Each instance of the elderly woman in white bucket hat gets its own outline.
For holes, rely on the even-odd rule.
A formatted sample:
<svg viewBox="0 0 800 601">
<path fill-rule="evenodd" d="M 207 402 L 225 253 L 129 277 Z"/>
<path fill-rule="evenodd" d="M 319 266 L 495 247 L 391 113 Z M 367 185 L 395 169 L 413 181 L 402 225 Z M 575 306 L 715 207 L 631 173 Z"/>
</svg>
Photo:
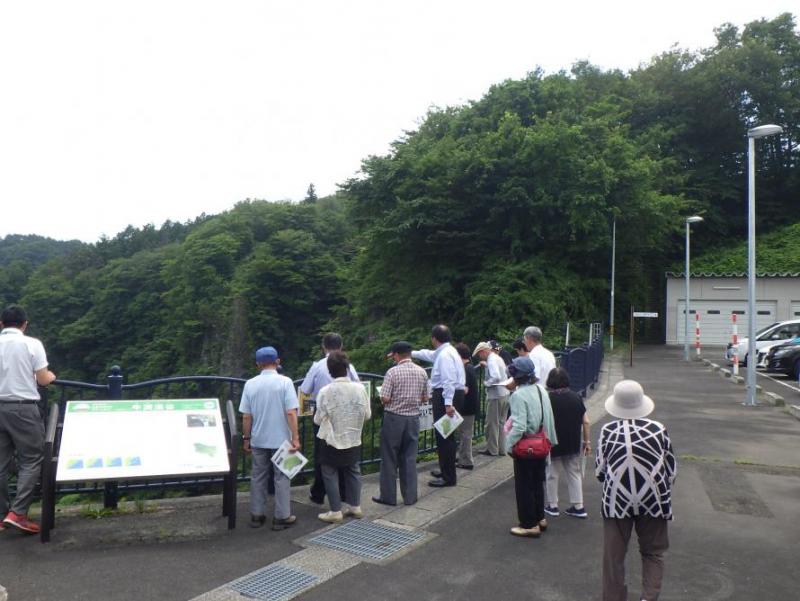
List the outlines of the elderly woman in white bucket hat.
<svg viewBox="0 0 800 601">
<path fill-rule="evenodd" d="M 600 433 L 596 455 L 596 476 L 603 483 L 602 512 L 604 520 L 603 601 L 623 601 L 628 599 L 625 578 L 625 557 L 632 530 L 636 530 L 642 562 L 642 601 L 657 601 L 660 592 L 663 573 L 663 554 L 668 548 L 667 522 L 672 519 L 671 492 L 676 474 L 676 462 L 669 436 L 663 424 L 647 418 L 654 408 L 653 400 L 645 395 L 641 385 L 634 380 L 624 380 L 615 385 L 614 392 L 605 402 L 606 411 L 618 419 L 603 426 Z"/>
</svg>

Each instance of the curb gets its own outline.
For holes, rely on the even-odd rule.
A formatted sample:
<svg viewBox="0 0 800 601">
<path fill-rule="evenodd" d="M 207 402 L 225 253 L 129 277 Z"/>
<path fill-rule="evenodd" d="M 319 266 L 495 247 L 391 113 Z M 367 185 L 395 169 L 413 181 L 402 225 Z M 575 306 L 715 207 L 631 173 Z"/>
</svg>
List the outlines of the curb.
<svg viewBox="0 0 800 601">
<path fill-rule="evenodd" d="M 765 392 L 764 396 L 769 403 L 776 407 L 785 406 L 785 399 L 781 396 L 776 393 L 770 392 Z"/>
<path fill-rule="evenodd" d="M 784 408 L 785 412 L 794 417 L 800 420 L 800 405 L 789 405 L 784 397 L 776 393 L 765 391 L 761 385 L 756 384 L 756 393 L 760 399 L 764 401 L 771 406 Z M 734 383 L 742 385 L 746 384 L 746 380 L 743 376 L 733 375 L 732 370 L 723 368 L 719 365 L 704 359 L 703 362 L 712 373 L 716 373 Z"/>
</svg>

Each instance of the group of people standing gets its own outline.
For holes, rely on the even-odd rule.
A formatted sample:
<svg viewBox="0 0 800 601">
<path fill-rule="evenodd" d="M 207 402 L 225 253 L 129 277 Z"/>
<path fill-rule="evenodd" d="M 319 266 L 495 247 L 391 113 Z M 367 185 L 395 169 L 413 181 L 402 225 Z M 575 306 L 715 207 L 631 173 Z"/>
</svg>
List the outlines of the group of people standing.
<svg viewBox="0 0 800 601">
<path fill-rule="evenodd" d="M 413 505 L 418 498 L 416 465 L 421 406 L 431 400 L 434 420 L 459 412 L 464 419 L 458 434 L 444 437 L 436 430 L 439 465 L 428 485 L 434 487 L 456 486 L 458 469 L 473 469 L 472 442 L 474 422 L 479 410 L 478 378 L 471 359 L 477 358 L 485 371 L 487 456 L 512 455 L 518 523 L 510 532 L 517 536 L 537 538 L 548 528 L 546 515 L 559 516 L 558 486 L 560 475 L 566 479 L 570 505 L 563 513 L 580 519 L 588 516 L 583 504 L 582 483 L 585 457 L 591 453 L 589 422 L 582 399 L 569 388 L 568 374 L 542 344 L 542 330 L 531 325 L 513 345 L 517 357 L 504 359 L 501 347 L 491 341 L 479 343 L 471 353 L 465 344 L 452 345 L 450 329 L 438 324 L 431 331 L 431 349 L 415 349 L 405 340 L 393 343 L 386 354 L 395 364 L 387 371 L 380 392 L 382 406 L 380 492 L 372 501 L 387 505 L 397 505 L 397 481 L 404 505 Z M 637 532 L 643 567 L 643 601 L 654 601 L 659 595 L 663 573 L 663 554 L 668 547 L 667 522 L 672 519 L 671 492 L 676 474 L 676 462 L 669 435 L 662 423 L 647 418 L 655 406 L 636 381 L 622 380 L 605 403 L 606 412 L 616 419 L 602 426 L 595 456 L 595 475 L 602 484 L 602 510 L 604 534 L 603 601 L 627 600 L 624 563 L 631 532 Z M 0 516 L 0 531 L 8 526 L 31 534 L 40 528 L 28 515 L 41 467 L 44 430 L 37 388 L 54 382 L 41 341 L 25 335 L 29 318 L 20 306 L 10 306 L 0 314 Z M 338 523 L 346 517 L 361 518 L 361 442 L 363 425 L 371 416 L 370 399 L 343 347 L 341 335 L 330 333 L 323 338 L 324 357 L 311 366 L 299 389 L 313 401 L 315 481 L 310 490 L 310 500 L 321 505 L 328 496 L 329 510 L 319 514 L 320 521 Z M 301 449 L 298 427 L 299 400 L 291 379 L 279 373 L 280 359 L 276 348 L 269 346 L 257 349 L 254 359 L 261 373 L 245 382 L 240 405 L 244 451 L 252 455 L 250 510 L 252 527 L 265 526 L 268 490 L 274 491 L 273 530 L 283 530 L 297 522 L 290 510 L 290 479 L 273 465 L 270 458 L 287 440 L 292 451 Z M 546 456 L 533 458 L 514 454 L 515 443 L 543 431 L 554 446 Z M 17 495 L 11 503 L 6 484 L 14 458 L 17 463 Z M 432 363 L 430 376 L 411 359 Z"/>
<path fill-rule="evenodd" d="M 471 353 L 464 343 L 453 345 L 449 328 L 440 324 L 431 329 L 431 349 L 414 350 L 408 342 L 396 341 L 386 354 L 395 364 L 386 373 L 380 393 L 382 407 L 380 490 L 373 502 L 386 505 L 398 505 L 397 483 L 403 503 L 412 506 L 418 499 L 417 457 L 421 405 L 431 401 L 434 420 L 459 412 L 464 419 L 457 435 L 444 437 L 436 430 L 438 466 L 427 485 L 438 488 L 457 485 L 457 469 L 473 469 L 472 441 L 475 416 L 479 414 L 478 378 L 471 359 L 477 358 L 485 371 L 487 456 L 512 455 L 518 524 L 509 530 L 515 536 L 538 538 L 548 527 L 547 516 L 560 516 L 558 487 L 561 476 L 566 482 L 570 505 L 562 512 L 566 515 L 586 519 L 582 489 L 586 457 L 592 452 L 588 415 L 582 399 L 570 389 L 567 371 L 556 366 L 555 356 L 542 345 L 542 330 L 531 325 L 513 345 L 517 357 L 504 359 L 501 347 L 492 341 L 480 342 Z M 658 599 L 663 573 L 663 553 L 668 548 L 667 523 L 672 517 L 670 496 L 676 470 L 670 439 L 663 425 L 646 417 L 654 407 L 638 383 L 626 380 L 618 383 L 605 405 L 608 414 L 618 418 L 602 427 L 595 459 L 595 474 L 603 485 L 602 513 L 604 525 L 603 596 L 605 601 L 627 600 L 624 564 L 629 538 L 636 529 L 643 563 L 643 601 Z M 322 504 L 328 496 L 329 510 L 318 515 L 323 522 L 338 523 L 346 517 L 362 518 L 360 460 L 362 427 L 371 414 L 369 398 L 345 352 L 339 334 L 328 334 L 323 340 L 324 357 L 312 365 L 299 389 L 315 402 L 315 480 L 310 490 L 311 501 Z M 257 362 L 264 371 L 245 386 L 242 403 L 246 449 L 254 452 L 251 501 L 252 525 L 263 526 L 266 483 L 264 462 L 255 460 L 256 423 L 249 396 L 266 383 L 279 392 L 274 416 L 285 413 L 279 434 L 297 450 L 297 398 L 288 378 L 276 375 L 277 354 L 271 346 L 257 352 Z M 289 511 L 288 479 L 275 470 L 275 530 L 291 526 L 297 519 Z M 515 443 L 543 431 L 553 446 L 548 455 L 536 459 L 514 455 Z M 277 440 L 264 440 L 266 457 L 274 451 Z M 413 359 L 433 364 L 430 377 Z"/>
</svg>

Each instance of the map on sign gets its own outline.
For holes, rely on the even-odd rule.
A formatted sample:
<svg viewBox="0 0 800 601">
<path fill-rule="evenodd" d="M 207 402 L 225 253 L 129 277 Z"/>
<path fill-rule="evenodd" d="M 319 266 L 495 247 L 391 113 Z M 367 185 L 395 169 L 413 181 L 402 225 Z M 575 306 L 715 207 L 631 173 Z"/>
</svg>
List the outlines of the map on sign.
<svg viewBox="0 0 800 601">
<path fill-rule="evenodd" d="M 182 399 L 178 400 L 116 401 L 68 401 L 66 408 L 56 476 L 58 482 L 140 478 L 164 475 L 220 474 L 229 471 L 227 448 L 218 399 Z"/>
</svg>

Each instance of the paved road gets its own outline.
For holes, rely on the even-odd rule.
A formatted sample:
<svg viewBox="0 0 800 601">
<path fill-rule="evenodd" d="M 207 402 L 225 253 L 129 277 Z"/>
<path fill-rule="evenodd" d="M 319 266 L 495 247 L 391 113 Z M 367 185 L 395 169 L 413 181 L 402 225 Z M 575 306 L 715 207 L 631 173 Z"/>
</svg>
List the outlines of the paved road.
<svg viewBox="0 0 800 601">
<path fill-rule="evenodd" d="M 657 405 L 654 417 L 667 423 L 680 459 L 678 481 L 675 490 L 676 520 L 673 524 L 662 601 L 782 600 L 796 599 L 800 578 L 795 568 L 800 538 L 800 455 L 800 423 L 771 407 L 747 408 L 740 406 L 741 390 L 695 362 L 685 366 L 680 360 L 680 350 L 657 347 L 638 349 L 633 368 L 624 366 L 625 376 L 642 381 Z M 517 539 L 506 532 L 515 523 L 512 481 L 505 484 L 431 528 L 440 536 L 415 552 L 385 566 L 360 565 L 302 596 L 303 600 L 338 601 L 348 599 L 526 599 L 552 601 L 599 599 L 601 523 L 598 513 L 600 490 L 594 479 L 586 479 L 585 495 L 590 517 L 586 522 L 564 516 L 554 519 L 548 532 L 539 540 Z M 628 562 L 634 583 L 640 573 L 635 561 Z M 631 599 L 638 590 L 632 586 Z"/>
<path fill-rule="evenodd" d="M 609 362 L 612 382 L 624 375 L 640 380 L 658 405 L 653 416 L 668 424 L 679 458 L 679 474 L 675 492 L 676 520 L 672 526 L 663 601 L 694 600 L 759 599 L 765 601 L 796 599 L 800 580 L 795 569 L 800 538 L 800 422 L 772 407 L 743 408 L 742 389 L 697 363 L 681 362 L 681 349 L 638 347 L 633 368 Z M 216 499 L 207 504 L 179 501 L 155 511 L 96 520 L 61 517 L 49 545 L 8 532 L 0 533 L 0 583 L 8 589 L 10 601 L 190 599 L 256 569 L 298 552 L 297 539 L 318 529 L 317 506 L 294 504 L 300 520 L 296 529 L 277 533 L 243 527 L 227 533 Z M 385 565 L 359 563 L 298 598 L 308 600 L 343 601 L 381 599 L 525 599 L 555 601 L 599 599 L 601 532 L 598 485 L 588 475 L 584 485 L 590 519 L 556 518 L 542 540 L 518 539 L 507 534 L 515 519 L 513 483 L 509 480 L 425 528 L 437 535 L 405 555 Z M 601 398 L 594 399 L 589 415 L 604 421 Z M 502 467 L 505 458 L 486 464 L 486 472 Z M 443 499 L 430 498 L 425 507 L 441 507 Z M 629 563 L 634 582 L 639 572 L 635 561 Z"/>
</svg>

